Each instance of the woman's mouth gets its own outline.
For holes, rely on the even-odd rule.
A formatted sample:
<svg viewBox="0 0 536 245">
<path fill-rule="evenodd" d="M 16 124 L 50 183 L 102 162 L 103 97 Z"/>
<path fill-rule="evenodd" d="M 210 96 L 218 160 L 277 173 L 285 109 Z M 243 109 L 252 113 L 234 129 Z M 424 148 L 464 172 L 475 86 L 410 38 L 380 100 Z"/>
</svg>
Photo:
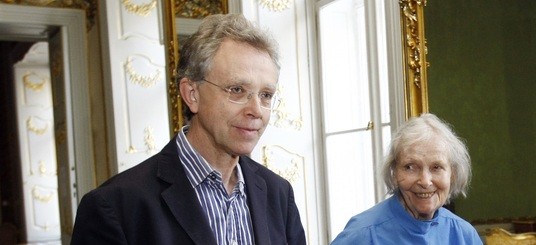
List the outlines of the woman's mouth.
<svg viewBox="0 0 536 245">
<path fill-rule="evenodd" d="M 416 196 L 420 198 L 429 198 L 433 196 L 434 194 L 434 192 L 431 192 L 427 193 L 415 193 Z"/>
</svg>

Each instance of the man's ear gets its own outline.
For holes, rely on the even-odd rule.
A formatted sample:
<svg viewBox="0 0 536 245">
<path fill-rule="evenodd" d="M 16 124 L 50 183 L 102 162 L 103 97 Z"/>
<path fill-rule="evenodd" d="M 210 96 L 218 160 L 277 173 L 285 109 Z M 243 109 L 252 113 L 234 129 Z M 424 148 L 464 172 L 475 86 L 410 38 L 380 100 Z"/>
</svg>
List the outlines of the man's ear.
<svg viewBox="0 0 536 245">
<path fill-rule="evenodd" d="M 180 94 L 184 102 L 190 109 L 193 113 L 197 112 L 198 105 L 197 101 L 198 95 L 197 84 L 189 79 L 190 78 L 182 78 L 179 82 L 179 86 Z"/>
</svg>

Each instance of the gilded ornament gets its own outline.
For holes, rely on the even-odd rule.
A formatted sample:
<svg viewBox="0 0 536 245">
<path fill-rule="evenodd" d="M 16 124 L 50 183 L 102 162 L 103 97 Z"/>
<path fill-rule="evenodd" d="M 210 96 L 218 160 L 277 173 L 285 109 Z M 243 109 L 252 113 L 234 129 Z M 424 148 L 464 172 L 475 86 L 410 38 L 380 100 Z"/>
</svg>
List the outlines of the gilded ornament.
<svg viewBox="0 0 536 245">
<path fill-rule="evenodd" d="M 43 78 L 41 78 L 41 81 L 37 82 L 32 82 L 30 77 L 33 75 L 38 76 L 34 73 L 26 73 L 22 78 L 24 86 L 29 89 L 33 90 L 37 92 L 43 90 L 44 86 L 48 80 L 49 79 Z"/>
<path fill-rule="evenodd" d="M 193 18 L 197 19 L 205 17 L 212 14 L 220 14 L 227 13 L 227 0 L 175 0 L 175 13 L 177 17 L 189 18 Z"/>
<path fill-rule="evenodd" d="M 429 65 L 426 59 L 427 47 L 424 32 L 424 17 L 423 9 L 426 4 L 426 0 L 399 0 L 401 11 L 403 30 L 404 62 L 407 69 L 405 87 L 406 95 L 406 117 L 416 116 L 428 111 L 427 94 L 427 83 L 426 70 Z"/>
<path fill-rule="evenodd" d="M 33 118 L 31 115 L 26 121 L 27 128 L 29 131 L 34 133 L 38 135 L 42 135 L 46 132 L 48 128 L 48 124 L 45 124 L 44 127 L 40 128 L 36 127 L 33 122 Z"/>
<path fill-rule="evenodd" d="M 47 195 L 44 195 L 39 192 L 35 186 L 32 188 L 32 192 L 33 198 L 41 202 L 46 203 L 51 201 L 54 196 L 54 193 L 52 192 Z"/>
<path fill-rule="evenodd" d="M 279 103 L 273 108 L 272 113 L 275 117 L 275 121 L 271 122 L 271 124 L 279 128 L 292 128 L 298 131 L 302 129 L 303 123 L 301 116 L 292 119 L 289 115 L 289 111 L 287 107 L 286 99 L 282 96 L 278 96 L 279 98 Z M 275 94 L 281 95 L 283 90 L 280 86 Z M 301 109 L 301 104 L 300 107 Z"/>
<path fill-rule="evenodd" d="M 289 8 L 290 8 L 291 2 L 293 0 L 260 0 L 260 5 L 270 10 L 271 11 L 277 12 L 281 12 Z"/>
<path fill-rule="evenodd" d="M 137 150 L 132 144 L 127 151 L 128 155 L 129 154 L 137 153 Z"/>
<path fill-rule="evenodd" d="M 296 153 L 292 153 L 283 147 L 278 145 L 267 145 L 262 147 L 262 161 L 263 165 L 287 180 L 291 183 L 295 183 L 300 177 L 300 169 L 299 165 L 303 165 L 304 157 Z M 280 168 L 276 167 L 272 161 L 271 157 L 275 148 L 281 149 L 292 156 L 289 166 L 285 168 Z"/>
<path fill-rule="evenodd" d="M 144 141 L 147 148 L 146 152 L 149 154 L 151 154 L 155 152 L 156 150 L 156 146 L 154 140 L 154 135 L 152 127 L 149 126 L 145 128 L 144 133 L 145 131 Z"/>
<path fill-rule="evenodd" d="M 132 83 L 140 85 L 145 88 L 147 88 L 153 86 L 161 77 L 160 70 L 156 70 L 156 75 L 155 73 L 152 77 L 150 76 L 143 76 L 136 72 L 132 66 L 132 58 L 128 57 L 126 62 L 125 63 L 124 67 L 129 77 L 129 79 Z"/>
<path fill-rule="evenodd" d="M 144 4 L 134 4 L 129 0 L 121 0 L 121 2 L 127 11 L 134 14 L 142 16 L 148 16 L 151 11 L 155 8 L 157 4 L 157 0 L 152 0 L 151 2 Z"/>
</svg>

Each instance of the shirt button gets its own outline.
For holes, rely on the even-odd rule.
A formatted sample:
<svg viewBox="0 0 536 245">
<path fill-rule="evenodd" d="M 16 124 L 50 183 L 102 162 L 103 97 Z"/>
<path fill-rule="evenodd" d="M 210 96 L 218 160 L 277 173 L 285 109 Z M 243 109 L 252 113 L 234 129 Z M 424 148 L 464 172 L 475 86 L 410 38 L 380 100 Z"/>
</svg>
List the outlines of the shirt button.
<svg viewBox="0 0 536 245">
<path fill-rule="evenodd" d="M 233 240 L 231 244 L 234 245 L 238 245 L 238 242 L 235 240 Z"/>
</svg>

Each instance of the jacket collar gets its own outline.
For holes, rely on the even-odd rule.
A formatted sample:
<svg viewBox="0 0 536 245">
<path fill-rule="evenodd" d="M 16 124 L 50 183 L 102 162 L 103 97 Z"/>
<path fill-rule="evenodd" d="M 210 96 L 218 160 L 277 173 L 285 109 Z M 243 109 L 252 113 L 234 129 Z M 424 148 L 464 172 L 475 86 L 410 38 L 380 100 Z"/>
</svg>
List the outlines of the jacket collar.
<svg viewBox="0 0 536 245">
<path fill-rule="evenodd" d="M 217 244 L 216 240 L 212 232 L 206 232 L 211 230 L 210 226 L 206 218 L 203 210 L 199 202 L 191 200 L 197 200 L 197 196 L 186 175 L 178 156 L 175 138 L 173 138 L 164 148 L 159 155 L 158 164 L 157 177 L 166 182 L 172 185 L 161 193 L 162 198 L 178 222 L 188 235 L 191 237 L 195 244 Z"/>
<path fill-rule="evenodd" d="M 259 169 L 259 166 L 251 159 L 247 157 L 240 157 L 239 161 L 244 177 L 246 184 L 246 190 L 249 208 L 255 236 L 255 244 L 260 245 L 271 245 L 267 220 L 267 189 L 265 180 L 256 173 Z"/>
</svg>

